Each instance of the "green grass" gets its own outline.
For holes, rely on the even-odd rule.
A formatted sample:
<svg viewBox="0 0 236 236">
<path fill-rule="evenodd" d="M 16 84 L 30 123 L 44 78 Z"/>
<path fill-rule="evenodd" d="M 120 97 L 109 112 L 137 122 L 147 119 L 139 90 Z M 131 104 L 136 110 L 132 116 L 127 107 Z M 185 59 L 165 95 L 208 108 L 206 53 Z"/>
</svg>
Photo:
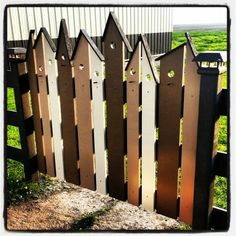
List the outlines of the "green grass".
<svg viewBox="0 0 236 236">
<path fill-rule="evenodd" d="M 21 143 L 20 139 L 19 128 L 15 126 L 9 125 L 7 127 L 7 137 L 8 137 L 7 141 L 7 145 L 20 149 L 21 149 Z"/>
<path fill-rule="evenodd" d="M 16 111 L 15 97 L 14 90 L 14 89 L 9 87 L 8 89 L 7 87 L 7 109 L 10 111 Z"/>
<path fill-rule="evenodd" d="M 204 32 L 190 32 L 193 42 L 198 52 L 207 51 L 226 51 L 227 49 L 227 33 L 224 31 L 216 31 L 218 32 L 211 31 L 208 31 Z M 181 44 L 185 42 L 186 40 L 184 33 L 185 32 L 173 32 L 172 37 L 172 48 L 174 48 Z"/>
<path fill-rule="evenodd" d="M 227 32 L 223 31 L 207 31 L 205 32 L 190 32 L 191 37 L 197 52 L 210 51 L 226 51 L 227 49 Z M 173 32 L 172 37 L 172 49 L 173 49 L 183 43 L 186 42 L 185 32 Z M 227 88 L 227 72 L 222 75 L 222 86 L 223 88 Z"/>
<path fill-rule="evenodd" d="M 54 179 L 46 175 L 41 175 L 40 181 L 39 182 L 29 181 L 25 181 L 24 166 L 19 162 L 9 159 L 7 159 L 7 182 L 6 180 L 7 188 L 7 204 L 14 204 L 19 202 L 37 198 L 48 191 L 48 187 L 53 180 Z"/>
</svg>

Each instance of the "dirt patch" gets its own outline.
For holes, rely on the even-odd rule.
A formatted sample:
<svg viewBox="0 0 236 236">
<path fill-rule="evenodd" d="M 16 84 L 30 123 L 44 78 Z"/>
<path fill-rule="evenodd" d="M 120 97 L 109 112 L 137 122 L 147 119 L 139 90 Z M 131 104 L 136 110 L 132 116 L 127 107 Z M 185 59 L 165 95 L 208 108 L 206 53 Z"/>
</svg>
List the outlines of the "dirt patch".
<svg viewBox="0 0 236 236">
<path fill-rule="evenodd" d="M 60 192 L 54 193 L 47 197 L 20 203 L 16 205 L 9 206 L 7 210 L 7 228 L 11 230 L 79 230 L 83 229 L 90 230 L 169 230 L 179 228 L 180 224 L 178 221 L 169 218 L 155 213 L 155 212 L 146 211 L 139 207 L 134 206 L 125 202 L 119 201 L 106 195 L 105 195 L 69 184 Z"/>
</svg>

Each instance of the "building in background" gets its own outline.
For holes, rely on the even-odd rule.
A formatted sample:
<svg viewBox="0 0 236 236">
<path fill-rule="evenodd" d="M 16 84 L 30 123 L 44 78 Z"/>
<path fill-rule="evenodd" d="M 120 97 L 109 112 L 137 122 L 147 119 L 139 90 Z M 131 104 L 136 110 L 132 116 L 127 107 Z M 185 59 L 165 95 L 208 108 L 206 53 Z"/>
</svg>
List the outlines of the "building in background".
<svg viewBox="0 0 236 236">
<path fill-rule="evenodd" d="M 50 35 L 56 43 L 59 31 L 60 21 L 63 17 L 66 21 L 69 35 L 72 40 L 72 46 L 75 42 L 75 40 L 79 33 L 80 29 L 85 29 L 100 49 L 102 49 L 102 44 L 101 39 L 109 13 L 110 11 L 114 11 L 133 49 L 140 32 L 146 36 L 153 55 L 164 53 L 171 49 L 171 41 L 173 29 L 173 16 L 172 8 L 162 7 L 113 7 L 93 6 L 89 7 L 79 6 L 60 7 L 55 5 L 54 6 L 42 7 L 38 6 L 32 7 L 13 7 L 9 6 L 7 10 L 7 47 L 26 47 L 30 29 L 34 29 L 37 34 L 42 26 L 46 28 Z"/>
</svg>

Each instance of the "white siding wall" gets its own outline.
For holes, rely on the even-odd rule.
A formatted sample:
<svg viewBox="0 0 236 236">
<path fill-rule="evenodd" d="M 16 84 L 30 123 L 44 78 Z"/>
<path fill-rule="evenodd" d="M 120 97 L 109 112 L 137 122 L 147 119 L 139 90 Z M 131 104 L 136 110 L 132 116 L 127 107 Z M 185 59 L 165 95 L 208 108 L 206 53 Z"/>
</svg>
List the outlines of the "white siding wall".
<svg viewBox="0 0 236 236">
<path fill-rule="evenodd" d="M 57 38 L 59 29 L 60 19 L 65 18 L 68 28 L 69 36 L 75 38 L 78 36 L 80 29 L 86 29 L 86 30 L 90 36 L 102 36 L 108 16 L 110 11 L 114 11 L 126 35 L 129 34 L 169 32 L 173 32 L 172 13 L 172 8 L 148 7 L 8 7 L 7 24 L 7 41 L 18 40 L 27 40 L 29 35 L 29 30 L 36 29 L 36 35 L 42 26 L 46 28 L 52 38 Z"/>
</svg>

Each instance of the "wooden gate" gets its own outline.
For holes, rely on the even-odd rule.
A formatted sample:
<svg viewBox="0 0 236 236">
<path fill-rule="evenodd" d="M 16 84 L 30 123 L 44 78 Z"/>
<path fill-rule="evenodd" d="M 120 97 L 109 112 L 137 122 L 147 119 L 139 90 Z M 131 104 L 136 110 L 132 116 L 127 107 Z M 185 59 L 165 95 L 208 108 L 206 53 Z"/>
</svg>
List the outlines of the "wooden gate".
<svg viewBox="0 0 236 236">
<path fill-rule="evenodd" d="M 219 167 L 222 163 L 227 167 L 225 154 L 217 153 L 217 124 L 219 115 L 226 115 L 226 111 L 218 109 L 227 93 L 221 89 L 220 78 L 222 63 L 220 55 L 212 55 L 196 54 L 190 36 L 186 34 L 186 43 L 153 60 L 145 35 L 140 35 L 133 51 L 114 13 L 110 13 L 103 36 L 103 55 L 98 49 L 85 30 L 81 30 L 74 49 L 72 49 L 65 22 L 61 21 L 57 49 L 45 28 L 41 29 L 34 43 L 34 32 L 30 32 L 26 61 L 31 95 L 39 171 L 102 193 L 131 203 L 149 210 L 156 210 L 160 213 L 190 224 L 196 229 L 207 229 L 210 223 L 216 226 L 214 214 L 220 214 L 225 218 L 225 213 L 212 207 L 212 197 L 214 174 L 227 176 L 227 171 L 220 171 Z M 125 61 L 126 49 L 131 53 L 130 61 Z"/>
</svg>

